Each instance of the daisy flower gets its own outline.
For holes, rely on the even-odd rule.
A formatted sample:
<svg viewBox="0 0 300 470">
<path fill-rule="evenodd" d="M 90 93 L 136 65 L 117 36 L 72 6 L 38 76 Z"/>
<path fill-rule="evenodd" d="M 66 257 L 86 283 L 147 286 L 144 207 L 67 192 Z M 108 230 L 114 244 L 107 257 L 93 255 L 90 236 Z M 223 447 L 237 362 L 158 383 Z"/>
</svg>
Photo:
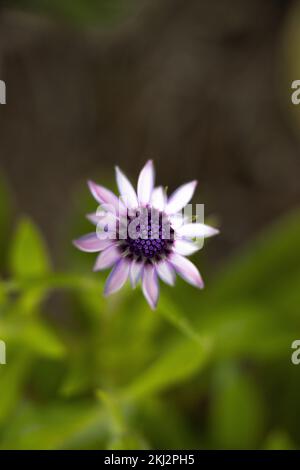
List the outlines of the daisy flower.
<svg viewBox="0 0 300 470">
<path fill-rule="evenodd" d="M 112 268 L 105 285 L 105 295 L 109 295 L 120 290 L 129 277 L 133 289 L 140 280 L 145 298 L 152 309 L 156 307 L 159 295 L 159 278 L 166 283 L 173 286 L 177 274 L 190 284 L 201 289 L 204 285 L 200 274 L 197 268 L 186 256 L 191 255 L 200 249 L 199 238 L 203 239 L 217 234 L 218 230 L 202 223 L 194 222 L 186 215 L 182 216 L 182 211 L 190 201 L 196 188 L 197 182 L 192 181 L 181 186 L 168 198 L 163 188 L 154 186 L 155 179 L 153 162 L 149 160 L 140 172 L 136 191 L 120 169 L 116 166 L 116 179 L 120 197 L 116 196 L 113 192 L 91 181 L 88 182 L 91 193 L 100 206 L 96 213 L 88 215 L 89 220 L 97 226 L 96 230 L 74 241 L 74 245 L 79 249 L 86 252 L 99 252 L 95 265 L 94 271 Z"/>
</svg>

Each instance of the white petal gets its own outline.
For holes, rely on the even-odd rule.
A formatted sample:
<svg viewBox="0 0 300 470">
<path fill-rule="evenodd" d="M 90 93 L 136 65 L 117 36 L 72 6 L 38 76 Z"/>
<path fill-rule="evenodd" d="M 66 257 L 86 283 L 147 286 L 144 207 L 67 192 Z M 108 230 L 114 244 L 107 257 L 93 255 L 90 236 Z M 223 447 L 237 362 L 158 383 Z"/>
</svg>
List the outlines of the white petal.
<svg viewBox="0 0 300 470">
<path fill-rule="evenodd" d="M 153 265 L 145 265 L 144 269 L 143 270 L 143 274 L 142 287 L 144 295 L 147 301 L 152 309 L 156 309 L 155 308 L 157 304 L 159 293 L 159 288 L 156 270 L 155 269 Z"/>
<path fill-rule="evenodd" d="M 189 218 L 181 213 L 177 213 L 179 214 L 175 214 L 169 217 L 170 222 L 173 229 L 176 230 L 182 226 L 184 224 L 188 222 Z"/>
<path fill-rule="evenodd" d="M 109 212 L 104 211 L 106 210 L 97 210 L 97 212 L 95 213 L 91 213 L 86 215 L 87 219 L 95 225 L 98 225 L 104 227 L 105 225 L 109 225 L 111 229 L 116 228 L 117 222 L 119 218 L 116 214 Z M 106 205 L 103 206 L 106 207 Z"/>
<path fill-rule="evenodd" d="M 135 288 L 141 276 L 143 268 L 143 263 L 141 262 L 137 262 L 135 259 L 133 262 L 132 260 L 130 271 L 130 279 L 132 287 Z"/>
<path fill-rule="evenodd" d="M 112 241 L 107 239 L 105 240 L 100 240 L 98 237 L 96 232 L 95 232 L 88 234 L 78 239 L 73 242 L 74 244 L 79 250 L 87 252 L 97 252 L 105 249 L 112 244 Z"/>
<path fill-rule="evenodd" d="M 97 212 L 95 213 L 90 213 L 86 215 L 86 217 L 89 221 L 95 225 L 97 225 L 99 221 L 106 213 L 103 211 L 101 214 Z"/>
<path fill-rule="evenodd" d="M 109 212 L 101 211 L 97 211 L 96 213 L 88 214 L 87 217 L 96 227 L 96 231 L 97 235 L 100 240 L 110 239 L 112 241 L 116 239 L 117 234 L 118 222 L 119 218 L 116 215 Z"/>
<path fill-rule="evenodd" d="M 176 230 L 177 234 L 181 236 L 192 237 L 204 237 L 204 238 L 213 236 L 219 233 L 220 232 L 216 229 L 207 225 L 199 223 L 189 223 L 184 225 L 183 225 L 179 228 Z"/>
<path fill-rule="evenodd" d="M 170 197 L 167 204 L 166 209 L 166 214 L 174 214 L 182 210 L 190 201 L 193 196 L 197 183 L 197 181 L 193 181 L 179 187 Z"/>
<path fill-rule="evenodd" d="M 97 258 L 94 268 L 94 271 L 105 269 L 110 267 L 115 263 L 121 258 L 121 254 L 118 248 L 114 245 L 112 245 L 100 253 L 100 254 Z"/>
<path fill-rule="evenodd" d="M 106 296 L 116 292 L 122 288 L 126 281 L 128 277 L 130 265 L 131 264 L 127 261 L 129 260 L 121 259 L 115 266 L 109 275 L 106 282 L 105 287 L 104 293 Z"/>
<path fill-rule="evenodd" d="M 196 267 L 191 261 L 184 257 L 176 253 L 172 253 L 169 257 L 169 261 L 171 262 L 175 269 L 178 274 L 185 280 L 189 283 L 199 288 L 203 288 L 204 284 L 200 274 Z"/>
<path fill-rule="evenodd" d="M 116 168 L 116 179 L 119 191 L 121 196 L 122 196 L 124 204 L 130 209 L 138 207 L 138 201 L 136 192 L 132 185 L 128 179 L 121 170 L 117 167 Z"/>
<path fill-rule="evenodd" d="M 154 184 L 154 169 L 152 160 L 149 160 L 145 165 L 141 171 L 139 176 L 137 189 L 138 199 L 141 204 L 144 205 L 148 204 L 150 201 Z"/>
<path fill-rule="evenodd" d="M 151 205 L 160 211 L 163 211 L 165 207 L 166 201 L 166 197 L 164 189 L 160 186 L 161 187 L 157 187 L 153 190 L 151 198 Z"/>
<path fill-rule="evenodd" d="M 114 232 L 112 231 L 116 232 L 119 218 L 116 215 L 109 212 L 107 212 L 102 216 L 98 217 L 97 228 L 106 228 L 107 231 Z"/>
<path fill-rule="evenodd" d="M 95 199 L 99 204 L 106 205 L 106 210 L 109 206 L 112 210 L 111 211 L 117 214 L 125 212 L 125 208 L 121 200 L 110 190 L 91 181 L 88 182 L 90 191 Z"/>
<path fill-rule="evenodd" d="M 187 256 L 191 255 L 198 251 L 200 248 L 198 245 L 190 241 L 186 240 L 177 239 L 174 243 L 174 251 L 182 255 Z"/>
<path fill-rule="evenodd" d="M 172 266 L 169 262 L 165 261 L 161 261 L 156 265 L 156 269 L 159 276 L 164 282 L 172 286 L 174 285 L 176 276 L 174 270 Z"/>
</svg>

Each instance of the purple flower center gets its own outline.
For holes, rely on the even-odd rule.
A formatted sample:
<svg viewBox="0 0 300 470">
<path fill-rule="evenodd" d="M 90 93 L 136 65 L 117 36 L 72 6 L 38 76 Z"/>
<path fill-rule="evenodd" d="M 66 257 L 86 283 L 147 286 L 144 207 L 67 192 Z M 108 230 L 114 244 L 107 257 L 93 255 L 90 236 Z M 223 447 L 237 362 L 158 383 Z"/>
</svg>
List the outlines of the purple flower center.
<svg viewBox="0 0 300 470">
<path fill-rule="evenodd" d="M 140 210 L 133 216 L 128 216 L 127 221 L 127 238 L 122 241 L 120 247 L 128 256 L 138 259 L 158 259 L 169 254 L 174 240 L 174 232 L 166 215 L 163 213 L 155 209 L 146 207 Z"/>
</svg>

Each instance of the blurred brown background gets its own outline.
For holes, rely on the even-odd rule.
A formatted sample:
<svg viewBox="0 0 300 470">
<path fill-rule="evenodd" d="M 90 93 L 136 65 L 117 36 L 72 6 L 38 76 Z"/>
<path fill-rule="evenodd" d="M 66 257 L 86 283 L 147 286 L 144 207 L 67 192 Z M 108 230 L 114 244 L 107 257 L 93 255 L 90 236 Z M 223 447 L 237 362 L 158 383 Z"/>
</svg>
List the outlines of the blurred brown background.
<svg viewBox="0 0 300 470">
<path fill-rule="evenodd" d="M 52 17 L 28 11 L 17 2 L 3 3 L 0 12 L 0 77 L 7 83 L 7 105 L 0 108 L 1 167 L 15 194 L 17 212 L 30 214 L 44 231 L 56 258 L 61 236 L 61 226 L 79 189 L 83 187 L 87 178 L 101 179 L 103 170 L 112 179 L 114 164 L 118 164 L 134 179 L 146 158 L 154 158 L 160 183 L 169 185 L 170 189 L 186 180 L 199 179 L 198 201 L 205 203 L 209 211 L 218 218 L 222 229 L 222 237 L 211 247 L 213 254 L 224 255 L 274 218 L 300 202 L 300 153 L 299 142 L 288 112 L 290 84 L 282 72 L 286 65 L 285 37 L 298 2 L 290 0 L 150 0 L 136 3 L 124 20 L 110 28 L 81 28 L 58 17 Z"/>
</svg>

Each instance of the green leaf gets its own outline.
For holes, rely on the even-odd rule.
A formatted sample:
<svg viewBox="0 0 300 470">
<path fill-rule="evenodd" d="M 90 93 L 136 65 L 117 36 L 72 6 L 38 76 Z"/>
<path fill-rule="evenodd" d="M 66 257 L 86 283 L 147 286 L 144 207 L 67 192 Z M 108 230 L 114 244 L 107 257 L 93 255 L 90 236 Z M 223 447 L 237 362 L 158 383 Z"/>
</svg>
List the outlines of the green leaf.
<svg viewBox="0 0 300 470">
<path fill-rule="evenodd" d="M 187 340 L 180 340 L 174 341 L 172 345 L 143 373 L 130 385 L 123 391 L 124 396 L 134 399 L 156 394 L 181 383 L 186 381 L 202 369 L 205 365 L 210 355 L 211 345 L 209 338 L 203 337 L 201 346 L 198 342 Z"/>
<path fill-rule="evenodd" d="M 185 411 L 182 407 L 178 406 L 178 402 L 171 400 L 162 400 L 158 397 L 152 397 L 141 401 L 137 407 L 136 414 L 134 418 L 134 424 L 139 432 L 146 436 L 151 443 L 151 448 L 154 449 L 162 448 L 162 442 L 165 449 L 192 449 L 199 448 L 199 438 L 198 434 L 194 432 L 193 425 Z"/>
<path fill-rule="evenodd" d="M 28 350 L 31 350 L 37 354 L 47 357 L 52 358 L 59 358 L 63 356 L 65 352 L 65 349 L 63 345 L 57 337 L 57 335 L 51 330 L 49 326 L 40 321 L 35 321 L 33 322 L 27 322 L 24 326 L 22 337 L 21 336 L 20 340 Z"/>
<path fill-rule="evenodd" d="M 292 450 L 296 449 L 296 447 L 289 436 L 286 431 L 282 430 L 273 430 L 268 436 L 266 442 L 264 446 L 264 449 L 269 450 Z"/>
<path fill-rule="evenodd" d="M 51 403 L 46 406 L 42 406 L 37 404 L 27 404 L 20 406 L 15 416 L 7 425 L 5 436 L 1 444 L 1 449 L 44 450 L 60 449 L 81 448 L 88 447 L 94 439 L 98 444 L 107 436 L 106 422 L 103 419 L 103 413 L 98 404 L 92 403 L 78 403 L 71 403 L 59 404 Z"/>
<path fill-rule="evenodd" d="M 224 449 L 256 449 L 261 439 L 264 424 L 263 411 L 263 405 L 261 399 L 260 394 L 254 381 L 251 377 L 231 364 L 222 364 L 216 371 L 213 389 L 211 407 L 211 428 L 214 445 L 214 447 Z"/>
<path fill-rule="evenodd" d="M 15 236 L 12 243 L 10 254 L 10 271 L 15 278 L 22 281 L 35 279 L 44 276 L 50 272 L 50 263 L 46 247 L 43 239 L 37 227 L 28 219 L 22 219 L 17 228 Z M 44 296 L 47 290 L 47 285 L 45 288 L 33 287 L 28 289 L 21 295 L 16 304 L 16 310 L 23 314 L 31 314 L 36 311 Z"/>
<path fill-rule="evenodd" d="M 214 298 L 223 303 L 225 299 L 230 300 L 241 296 L 258 294 L 265 295 L 271 295 L 277 288 L 280 289 L 281 283 L 285 281 L 287 277 L 294 276 L 295 271 L 299 273 L 300 259 L 299 241 L 300 237 L 300 212 L 297 211 L 281 219 L 260 234 L 255 241 L 249 244 L 246 248 L 232 259 L 223 270 L 210 291 L 208 297 L 208 303 Z"/>
<path fill-rule="evenodd" d="M 91 352 L 82 346 L 78 351 L 72 350 L 72 353 L 70 354 L 71 362 L 66 373 L 62 384 L 60 388 L 60 394 L 64 397 L 68 397 L 68 398 L 84 394 L 84 393 L 89 392 L 92 387 L 94 387 L 95 375 L 95 367 L 90 365 L 90 360 Z"/>
<path fill-rule="evenodd" d="M 129 424 L 129 420 L 124 411 L 126 404 L 120 401 L 110 394 L 102 390 L 98 390 L 97 395 L 98 397 L 104 405 L 108 418 L 108 422 L 111 436 L 108 443 L 108 449 L 130 450 L 131 449 L 144 449 L 148 447 L 144 439 L 133 430 L 131 428 Z"/>
<path fill-rule="evenodd" d="M 28 219 L 22 219 L 18 225 L 11 249 L 10 256 L 10 269 L 13 276 L 17 278 L 24 279 L 41 277 L 50 272 L 50 263 L 46 247 L 43 239 L 37 227 Z"/>
<path fill-rule="evenodd" d="M 16 406 L 22 393 L 22 389 L 28 373 L 31 362 L 29 355 L 23 352 L 20 352 L 12 357 L 8 350 L 7 355 L 7 365 L 0 365 L 0 388 L 1 392 L 0 397 L 0 425 L 2 426 L 5 422 L 6 418 L 12 413 Z"/>
<path fill-rule="evenodd" d="M 186 317 L 183 312 L 179 309 L 175 303 L 170 300 L 167 296 L 161 296 L 161 298 L 157 309 L 157 313 L 161 314 L 164 318 L 174 326 L 182 333 L 189 338 L 201 344 L 202 344 L 202 340 L 201 336 L 197 330 L 196 327 L 191 324 Z"/>
<path fill-rule="evenodd" d="M 63 290 L 80 290 L 88 292 L 92 291 L 100 293 L 103 288 L 103 282 L 95 277 L 89 276 L 89 277 L 82 275 L 83 276 L 68 274 L 53 273 L 55 274 L 48 274 L 40 278 L 11 280 L 7 281 L 1 281 L 0 284 L 3 293 L 8 294 L 14 294 L 25 291 L 29 289 L 44 289 L 46 288 L 56 290 L 58 289 Z"/>
<path fill-rule="evenodd" d="M 233 300 L 230 304 L 225 303 L 222 307 L 215 308 L 210 311 L 210 315 L 205 315 L 199 322 L 199 330 L 205 335 L 212 338 L 217 346 L 213 356 L 217 359 L 231 357 L 243 357 L 261 360 L 285 356 L 287 352 L 287 346 L 292 342 L 294 327 L 279 316 L 274 316 L 274 310 L 269 309 L 263 304 L 245 300 L 244 302 L 235 303 Z"/>
<path fill-rule="evenodd" d="M 4 319 L 0 319 L 0 324 L 1 338 L 12 346 L 23 347 L 25 351 L 30 351 L 39 356 L 43 356 L 51 358 L 59 358 L 63 356 L 65 352 L 65 349 L 63 345 L 49 326 L 37 318 L 31 319 L 26 318 L 26 320 L 22 317 L 11 317 Z"/>
<path fill-rule="evenodd" d="M 108 443 L 107 448 L 107 450 L 142 450 L 149 449 L 149 446 L 144 439 L 134 435 L 127 435 L 123 436 L 120 436 L 116 438 L 112 438 Z"/>
</svg>

